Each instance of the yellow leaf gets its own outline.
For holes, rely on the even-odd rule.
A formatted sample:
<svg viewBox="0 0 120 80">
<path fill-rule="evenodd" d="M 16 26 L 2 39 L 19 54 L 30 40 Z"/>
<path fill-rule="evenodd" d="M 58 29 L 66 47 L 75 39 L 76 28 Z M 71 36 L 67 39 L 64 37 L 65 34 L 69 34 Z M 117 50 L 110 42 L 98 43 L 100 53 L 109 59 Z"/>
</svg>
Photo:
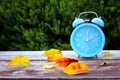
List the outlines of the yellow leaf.
<svg viewBox="0 0 120 80">
<path fill-rule="evenodd" d="M 114 55 L 108 52 L 104 54 L 103 57 L 107 57 L 105 58 L 111 57 Z"/>
<path fill-rule="evenodd" d="M 28 57 L 24 56 L 17 56 L 11 59 L 11 61 L 7 64 L 7 68 L 9 66 L 25 66 L 26 67 L 30 65 L 30 62 Z"/>
<path fill-rule="evenodd" d="M 63 70 L 61 71 L 69 75 L 72 75 L 84 73 L 88 72 L 90 69 L 87 64 L 83 63 L 75 62 L 73 62 L 70 64 Z"/>
<path fill-rule="evenodd" d="M 54 69 L 55 67 L 55 65 L 50 65 L 43 63 L 42 66 L 43 69 Z"/>
<path fill-rule="evenodd" d="M 62 52 L 60 50 L 56 49 L 52 49 L 45 51 L 43 54 L 44 56 L 48 56 L 54 54 L 62 54 Z"/>
</svg>

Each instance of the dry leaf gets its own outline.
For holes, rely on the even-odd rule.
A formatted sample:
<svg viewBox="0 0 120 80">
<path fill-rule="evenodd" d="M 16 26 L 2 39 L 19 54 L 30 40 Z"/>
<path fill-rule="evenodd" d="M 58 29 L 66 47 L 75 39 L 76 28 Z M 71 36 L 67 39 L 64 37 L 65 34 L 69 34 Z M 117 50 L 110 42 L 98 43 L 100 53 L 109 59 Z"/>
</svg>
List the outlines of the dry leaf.
<svg viewBox="0 0 120 80">
<path fill-rule="evenodd" d="M 114 55 L 108 52 L 104 54 L 103 57 L 107 57 L 105 58 L 111 57 Z"/>
<path fill-rule="evenodd" d="M 55 61 L 57 62 L 55 62 L 57 66 L 64 67 L 65 67 L 71 63 L 74 62 L 78 62 L 78 60 L 76 59 L 64 57 L 62 58 L 61 58 L 57 60 Z"/>
<path fill-rule="evenodd" d="M 63 58 L 62 54 L 52 54 L 48 56 L 47 61 L 55 61 L 61 58 Z"/>
<path fill-rule="evenodd" d="M 104 62 L 99 65 L 101 66 L 108 66 L 112 64 L 109 62 Z"/>
<path fill-rule="evenodd" d="M 56 49 L 52 49 L 45 51 L 43 54 L 44 56 L 48 56 L 54 54 L 62 54 L 62 52 L 60 50 Z"/>
<path fill-rule="evenodd" d="M 10 62 L 8 63 L 6 67 L 13 66 L 25 66 L 26 67 L 30 65 L 30 62 L 28 57 L 24 56 L 17 56 L 13 58 L 12 58 Z"/>
<path fill-rule="evenodd" d="M 43 69 L 54 69 L 55 67 L 55 65 L 50 65 L 43 63 L 42 66 Z"/>
<path fill-rule="evenodd" d="M 83 63 L 75 62 L 73 62 L 66 67 L 65 68 L 62 72 L 67 73 L 65 74 L 72 75 L 79 74 L 88 72 L 90 69 L 87 64 Z"/>
</svg>

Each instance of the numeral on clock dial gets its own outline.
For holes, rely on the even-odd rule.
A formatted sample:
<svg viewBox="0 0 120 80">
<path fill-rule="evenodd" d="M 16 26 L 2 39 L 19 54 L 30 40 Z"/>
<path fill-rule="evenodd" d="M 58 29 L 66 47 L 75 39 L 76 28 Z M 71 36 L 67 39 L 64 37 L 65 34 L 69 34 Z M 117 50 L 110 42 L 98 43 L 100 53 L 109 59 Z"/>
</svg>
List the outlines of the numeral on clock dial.
<svg viewBox="0 0 120 80">
<path fill-rule="evenodd" d="M 81 33 L 79 33 L 78 32 L 77 37 L 81 37 Z"/>
<path fill-rule="evenodd" d="M 99 47 L 98 43 L 95 43 L 94 45 L 95 47 Z"/>
<path fill-rule="evenodd" d="M 86 49 L 85 52 L 88 53 L 89 53 L 89 49 Z"/>
<path fill-rule="evenodd" d="M 83 33 L 84 31 L 84 29 L 80 29 L 80 33 Z"/>
<path fill-rule="evenodd" d="M 77 36 L 75 39 L 76 42 L 79 42 L 79 38 Z"/>
<path fill-rule="evenodd" d="M 80 47 L 81 52 L 83 52 L 84 51 L 84 47 Z"/>
</svg>

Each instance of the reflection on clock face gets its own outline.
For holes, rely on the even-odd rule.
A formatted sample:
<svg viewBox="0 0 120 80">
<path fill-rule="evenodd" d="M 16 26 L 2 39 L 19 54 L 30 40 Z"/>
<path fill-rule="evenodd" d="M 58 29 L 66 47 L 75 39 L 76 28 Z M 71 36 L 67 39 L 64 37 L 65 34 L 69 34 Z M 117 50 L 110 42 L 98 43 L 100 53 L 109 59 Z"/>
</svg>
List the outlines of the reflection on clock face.
<svg viewBox="0 0 120 80">
<path fill-rule="evenodd" d="M 101 30 L 101 29 L 95 28 L 99 26 L 83 26 L 85 27 L 80 27 L 80 28 L 75 30 L 74 35 L 75 36 L 72 36 L 74 43 L 73 47 L 74 45 L 73 49 L 74 48 L 78 50 L 78 52 L 88 55 L 87 54 L 91 53 L 95 53 L 97 51 L 95 50 L 100 50 L 101 49 L 101 45 L 102 47 L 104 42 L 103 38 L 104 36 L 102 31 Z"/>
</svg>

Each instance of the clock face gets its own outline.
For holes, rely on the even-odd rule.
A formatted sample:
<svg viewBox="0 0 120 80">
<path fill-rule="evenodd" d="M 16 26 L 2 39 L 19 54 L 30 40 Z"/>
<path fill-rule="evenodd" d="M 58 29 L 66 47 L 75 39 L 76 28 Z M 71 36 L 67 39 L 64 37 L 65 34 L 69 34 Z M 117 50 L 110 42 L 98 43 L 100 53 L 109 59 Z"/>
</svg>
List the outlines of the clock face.
<svg viewBox="0 0 120 80">
<path fill-rule="evenodd" d="M 71 35 L 70 42 L 73 49 L 77 54 L 83 57 L 92 57 L 99 53 L 103 48 L 105 43 L 105 38 L 104 34 L 100 28 L 96 25 L 91 23 L 86 23 L 82 24 L 76 27 L 73 31 Z"/>
</svg>

